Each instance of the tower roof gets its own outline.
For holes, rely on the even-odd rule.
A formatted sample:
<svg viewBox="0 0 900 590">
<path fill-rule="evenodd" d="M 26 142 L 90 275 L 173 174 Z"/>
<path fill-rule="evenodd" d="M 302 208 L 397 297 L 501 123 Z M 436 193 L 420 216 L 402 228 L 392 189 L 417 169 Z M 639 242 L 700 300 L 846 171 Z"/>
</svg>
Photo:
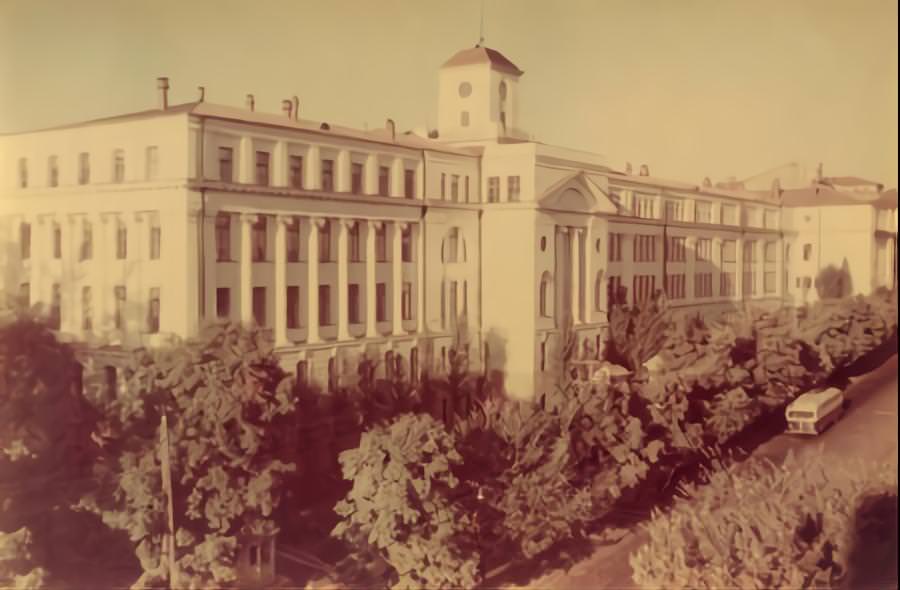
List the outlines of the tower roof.
<svg viewBox="0 0 900 590">
<path fill-rule="evenodd" d="M 477 45 L 475 47 L 459 51 L 441 66 L 442 68 L 466 65 L 487 63 L 497 70 L 504 71 L 518 76 L 525 73 L 498 51 Z"/>
</svg>

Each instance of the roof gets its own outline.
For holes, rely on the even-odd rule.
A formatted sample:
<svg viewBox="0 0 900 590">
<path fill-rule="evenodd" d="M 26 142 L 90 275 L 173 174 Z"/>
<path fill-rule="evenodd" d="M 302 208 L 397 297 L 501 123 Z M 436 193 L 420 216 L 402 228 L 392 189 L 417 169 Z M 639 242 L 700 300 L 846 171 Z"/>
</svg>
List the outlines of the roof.
<svg viewBox="0 0 900 590">
<path fill-rule="evenodd" d="M 819 391 L 812 391 L 804 393 L 797 397 L 789 406 L 790 411 L 803 408 L 814 409 L 823 404 L 838 396 L 842 396 L 842 390 L 832 387 Z"/>
<path fill-rule="evenodd" d="M 769 191 L 757 191 L 730 189 L 718 187 L 703 186 L 696 184 L 649 176 L 633 175 L 620 172 L 610 172 L 608 176 L 611 182 L 619 181 L 634 184 L 669 189 L 674 191 L 691 192 L 702 195 L 723 197 L 741 200 L 748 200 L 776 204 Z"/>
<path fill-rule="evenodd" d="M 823 179 L 823 183 L 833 186 L 866 186 L 883 187 L 883 184 L 853 176 L 841 176 L 839 177 L 827 177 Z"/>
<path fill-rule="evenodd" d="M 476 45 L 475 47 L 459 51 L 442 65 L 441 68 L 485 63 L 489 64 L 495 69 L 519 76 L 524 73 L 507 58 L 497 51 L 489 48 Z"/>
<path fill-rule="evenodd" d="M 882 208 L 897 208 L 897 193 L 895 188 L 875 196 L 869 194 L 840 191 L 828 185 L 822 184 L 815 184 L 801 189 L 786 189 L 781 192 L 782 205 L 786 207 L 837 206 L 858 205 L 870 205 Z"/>
</svg>

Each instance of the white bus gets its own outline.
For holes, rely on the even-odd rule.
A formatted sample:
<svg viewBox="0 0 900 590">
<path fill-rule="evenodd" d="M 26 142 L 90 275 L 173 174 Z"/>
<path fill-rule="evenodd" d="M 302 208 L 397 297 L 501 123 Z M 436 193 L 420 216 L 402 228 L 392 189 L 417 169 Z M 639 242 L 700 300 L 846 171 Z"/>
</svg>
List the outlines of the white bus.
<svg viewBox="0 0 900 590">
<path fill-rule="evenodd" d="M 834 423 L 842 416 L 845 406 L 845 401 L 842 391 L 833 387 L 823 390 L 804 393 L 794 400 L 786 409 L 786 416 L 789 433 L 815 435 L 822 432 Z"/>
</svg>

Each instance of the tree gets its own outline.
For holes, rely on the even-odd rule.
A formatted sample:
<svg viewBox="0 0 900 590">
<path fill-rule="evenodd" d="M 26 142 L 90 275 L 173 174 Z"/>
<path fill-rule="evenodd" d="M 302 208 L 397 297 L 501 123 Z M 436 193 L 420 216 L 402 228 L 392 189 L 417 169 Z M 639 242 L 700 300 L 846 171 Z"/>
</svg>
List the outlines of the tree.
<svg viewBox="0 0 900 590">
<path fill-rule="evenodd" d="M 159 450 L 161 416 L 168 416 L 178 583 L 189 587 L 224 586 L 235 581 L 235 558 L 242 534 L 268 534 L 276 528 L 271 516 L 279 503 L 283 478 L 296 468 L 292 461 L 296 451 L 294 419 L 296 404 L 291 381 L 278 366 L 270 344 L 258 330 L 245 330 L 233 323 L 209 327 L 197 340 L 172 348 L 139 354 L 126 374 L 127 384 L 106 420 L 106 455 L 94 466 L 102 484 L 99 490 L 84 499 L 85 506 L 101 514 L 106 525 L 128 532 L 144 572 L 135 586 L 165 582 L 168 578 L 162 553 L 167 524 Z"/>
<path fill-rule="evenodd" d="M 608 360 L 623 364 L 632 371 L 640 370 L 642 365 L 661 351 L 665 342 L 666 333 L 670 326 L 670 319 L 665 295 L 660 291 L 654 295 L 653 299 L 641 305 L 630 308 L 620 305 L 615 305 L 611 308 L 609 326 L 610 345 L 608 349 Z"/>
</svg>

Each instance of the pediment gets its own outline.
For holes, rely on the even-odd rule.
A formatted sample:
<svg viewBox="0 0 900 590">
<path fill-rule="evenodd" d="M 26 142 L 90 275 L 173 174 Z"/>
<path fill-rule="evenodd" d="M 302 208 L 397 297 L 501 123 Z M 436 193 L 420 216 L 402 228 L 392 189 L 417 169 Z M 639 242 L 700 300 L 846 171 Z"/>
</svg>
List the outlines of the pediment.
<svg viewBox="0 0 900 590">
<path fill-rule="evenodd" d="M 583 172 L 576 172 L 548 188 L 538 200 L 539 208 L 586 213 L 606 213 L 615 214 L 618 210 L 617 206 L 604 191 Z"/>
</svg>

